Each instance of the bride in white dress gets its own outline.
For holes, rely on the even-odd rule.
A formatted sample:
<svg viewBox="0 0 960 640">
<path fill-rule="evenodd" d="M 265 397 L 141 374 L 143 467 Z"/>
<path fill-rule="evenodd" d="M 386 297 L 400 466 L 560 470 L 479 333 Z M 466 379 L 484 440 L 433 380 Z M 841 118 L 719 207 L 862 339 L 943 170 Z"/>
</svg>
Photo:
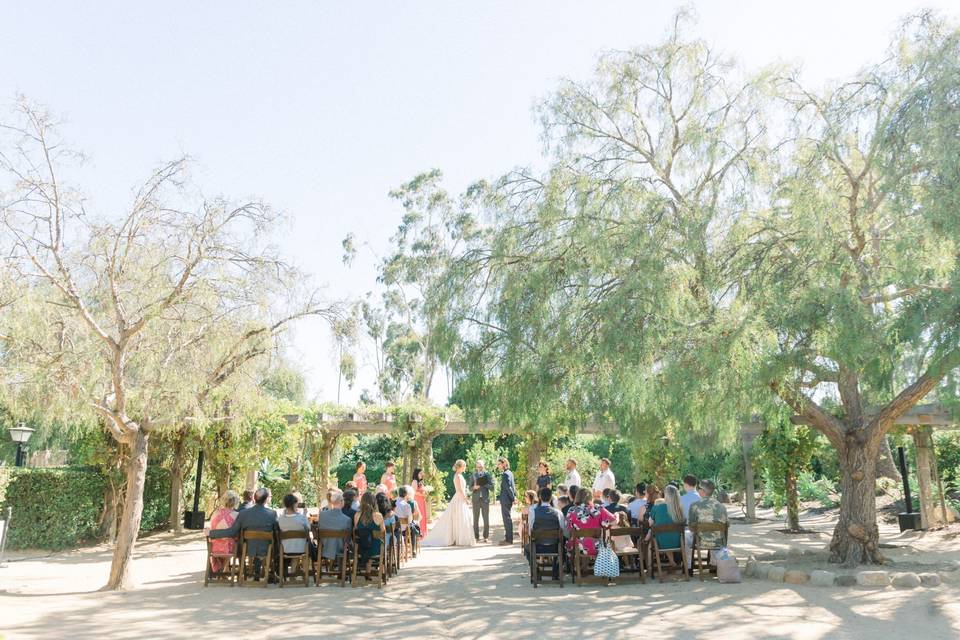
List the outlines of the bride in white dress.
<svg viewBox="0 0 960 640">
<path fill-rule="evenodd" d="M 422 546 L 433 547 L 458 546 L 474 546 L 475 542 L 473 534 L 472 517 L 466 490 L 466 483 L 462 474 L 466 467 L 466 463 L 462 460 L 456 460 L 453 469 L 455 473 L 454 482 L 455 494 L 449 502 L 446 509 L 431 527 L 427 535 L 421 542 Z"/>
</svg>

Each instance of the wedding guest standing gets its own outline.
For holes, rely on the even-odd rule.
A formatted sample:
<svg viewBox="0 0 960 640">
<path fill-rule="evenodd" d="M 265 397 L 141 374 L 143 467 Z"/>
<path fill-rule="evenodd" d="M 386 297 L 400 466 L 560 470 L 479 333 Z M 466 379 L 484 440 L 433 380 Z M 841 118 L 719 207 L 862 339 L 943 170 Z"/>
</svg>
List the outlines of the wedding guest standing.
<svg viewBox="0 0 960 640">
<path fill-rule="evenodd" d="M 616 485 L 614 474 L 610 468 L 610 460 L 606 458 L 602 458 L 600 462 L 600 469 L 597 474 L 593 486 L 593 497 L 597 499 L 601 498 L 604 489 L 614 489 Z"/>
<path fill-rule="evenodd" d="M 359 461 L 356 465 L 356 471 L 353 477 L 353 481 L 356 487 L 358 494 L 362 496 L 367 490 L 368 482 L 365 473 L 366 467 L 364 461 Z"/>
<path fill-rule="evenodd" d="M 424 471 L 420 468 L 413 470 L 411 485 L 414 491 L 414 496 L 419 516 L 420 536 L 426 536 L 428 523 L 427 498 L 424 476 Z"/>
</svg>

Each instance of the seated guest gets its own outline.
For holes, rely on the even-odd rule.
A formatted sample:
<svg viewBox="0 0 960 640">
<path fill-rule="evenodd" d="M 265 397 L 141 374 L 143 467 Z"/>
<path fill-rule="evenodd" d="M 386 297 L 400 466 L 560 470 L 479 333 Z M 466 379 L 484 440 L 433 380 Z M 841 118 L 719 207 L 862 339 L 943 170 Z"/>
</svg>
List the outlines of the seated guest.
<svg viewBox="0 0 960 640">
<path fill-rule="evenodd" d="M 396 517 L 394 509 L 394 502 L 386 492 L 381 492 L 378 485 L 378 491 L 375 495 L 375 500 L 379 512 L 383 518 L 384 523 L 387 533 L 387 543 L 392 542 L 392 535 L 393 527 L 396 522 Z"/>
<path fill-rule="evenodd" d="M 359 496 L 358 485 L 352 480 L 345 483 L 344 484 L 344 490 L 345 492 L 347 489 L 351 489 L 356 490 Z"/>
<path fill-rule="evenodd" d="M 655 525 L 661 525 L 684 522 L 679 490 L 674 486 L 668 484 L 664 490 L 664 498 L 656 502 L 651 511 L 651 516 Z M 662 533 L 655 536 L 657 545 L 661 548 L 680 548 L 680 533 Z M 670 557 L 669 562 L 673 565 L 674 559 Z M 649 532 L 646 540 L 650 539 Z"/>
<path fill-rule="evenodd" d="M 568 487 L 564 484 L 559 485 L 554 493 L 554 506 L 559 508 L 558 502 L 560 497 L 568 497 Z"/>
<path fill-rule="evenodd" d="M 537 499 L 537 493 L 532 490 L 528 490 L 524 492 L 523 504 L 521 507 L 521 514 L 528 515 L 531 508 L 536 505 Z"/>
<path fill-rule="evenodd" d="M 355 489 L 348 489 L 343 492 L 343 505 L 340 510 L 353 522 L 355 516 L 358 511 L 358 509 L 354 507 L 355 502 L 357 499 L 357 495 Z"/>
<path fill-rule="evenodd" d="M 728 523 L 728 514 L 725 506 L 712 497 L 715 491 L 715 484 L 709 480 L 702 480 L 699 484 L 699 492 L 701 499 L 691 505 L 687 522 L 688 526 L 695 524 Z M 726 545 L 721 532 L 706 532 L 701 535 L 701 548 L 714 549 Z M 686 532 L 688 550 L 692 547 L 693 535 L 689 528 Z"/>
<path fill-rule="evenodd" d="M 556 500 L 557 504 L 557 508 L 561 511 L 565 522 L 566 515 L 572 505 L 572 504 L 568 496 L 562 495 Z"/>
<path fill-rule="evenodd" d="M 611 489 L 608 495 L 610 502 L 605 508 L 612 514 L 616 515 L 621 512 L 628 513 L 628 508 L 621 504 L 620 505 L 621 495 L 617 489 Z"/>
<path fill-rule="evenodd" d="M 661 496 L 659 488 L 655 484 L 651 483 L 646 485 L 645 492 L 645 504 L 641 510 L 637 521 L 645 528 L 652 526 L 652 508 Z"/>
<path fill-rule="evenodd" d="M 646 485 L 643 483 L 639 483 L 635 485 L 633 497 L 627 506 L 631 522 L 635 525 L 640 521 L 641 513 L 646 504 Z"/>
<path fill-rule="evenodd" d="M 354 521 L 343 512 L 344 494 L 336 489 L 331 491 L 329 508 L 319 514 L 317 522 L 318 529 L 322 530 L 343 531 L 351 531 Z M 343 554 L 344 544 L 343 539 L 326 539 L 319 540 L 321 547 L 320 552 L 323 558 L 334 559 Z"/>
<path fill-rule="evenodd" d="M 278 517 L 276 511 L 268 507 L 271 495 L 270 490 L 266 488 L 259 488 L 254 495 L 254 506 L 239 512 L 232 525 L 227 528 L 210 531 L 208 535 L 211 539 L 226 538 L 237 538 L 242 530 L 269 532 L 276 530 L 278 526 Z M 256 557 L 262 557 L 266 555 L 269 544 L 267 540 L 250 540 L 247 546 L 247 554 Z"/>
<path fill-rule="evenodd" d="M 354 517 L 354 528 L 356 532 L 359 558 L 362 563 L 374 558 L 378 558 L 381 550 L 381 541 L 373 537 L 372 532 L 378 530 L 385 535 L 386 531 L 383 518 L 377 507 L 377 502 L 374 494 L 366 492 L 360 500 L 360 510 Z"/>
<path fill-rule="evenodd" d="M 544 487 L 539 490 L 539 503 L 529 511 L 529 525 L 531 533 L 537 531 L 558 531 L 562 537 L 566 537 L 566 524 L 560 511 L 552 506 L 552 490 L 548 487 Z M 536 549 L 538 553 L 556 553 L 557 549 L 556 543 L 538 543 Z M 560 564 L 558 560 L 554 560 L 553 567 L 554 578 L 558 576 Z M 529 558 L 529 550 L 525 548 L 524 552 Z"/>
<path fill-rule="evenodd" d="M 310 525 L 306 516 L 298 510 L 299 498 L 294 494 L 288 494 L 283 498 L 284 510 L 278 519 L 278 527 L 281 532 L 288 531 L 304 531 L 307 535 L 307 539 L 287 539 L 281 541 L 284 553 L 294 555 L 303 553 L 308 550 L 312 558 L 316 560 L 316 546 L 310 539 Z"/>
<path fill-rule="evenodd" d="M 215 512 L 210 521 L 210 530 L 228 529 L 234 522 L 238 515 L 237 509 L 239 502 L 239 496 L 233 491 L 227 491 L 224 497 L 223 506 Z M 236 540 L 231 538 L 213 540 L 211 544 L 212 553 L 216 554 L 233 555 L 236 551 Z M 212 557 L 211 562 L 211 567 L 214 572 L 219 572 L 223 570 L 225 563 L 222 558 Z"/>
<path fill-rule="evenodd" d="M 680 498 L 684 520 L 688 519 L 691 505 L 697 502 L 701 499 L 697 489 L 698 483 L 698 478 L 690 474 L 686 474 L 683 479 L 684 494 Z"/>
<path fill-rule="evenodd" d="M 242 503 L 235 509 L 239 512 L 249 508 L 255 504 L 254 499 L 254 491 L 249 489 L 243 490 L 242 499 Z"/>
<path fill-rule="evenodd" d="M 413 521 L 413 507 L 408 499 L 409 498 L 408 487 L 402 486 L 398 488 L 398 497 L 395 503 L 394 510 L 394 514 L 398 520 L 404 518 L 408 519 L 409 523 Z M 401 523 L 401 531 L 406 531 L 408 525 Z"/>
<path fill-rule="evenodd" d="M 576 485 L 570 485 L 568 489 L 568 496 L 572 505 L 576 503 L 576 499 L 579 492 L 580 486 Z"/>
<path fill-rule="evenodd" d="M 636 549 L 633 539 L 629 534 L 611 536 L 611 543 L 614 550 L 619 553 L 627 551 L 631 551 Z M 616 514 L 617 518 L 617 522 L 615 526 L 618 528 L 630 528 L 629 513 L 622 511 Z"/>
<path fill-rule="evenodd" d="M 611 499 L 610 495 L 612 490 L 611 488 L 604 488 L 600 494 L 600 504 L 603 508 L 607 508 L 611 503 Z"/>
<path fill-rule="evenodd" d="M 536 483 L 539 490 L 543 488 L 552 488 L 553 481 L 548 463 L 544 461 L 540 461 L 538 464 L 538 476 L 536 479 Z"/>
<path fill-rule="evenodd" d="M 417 504 L 414 490 L 409 484 L 398 488 L 398 498 L 395 509 L 398 517 L 407 517 L 409 518 L 411 533 L 411 542 L 415 543 L 416 540 L 420 535 L 419 519 L 420 521 L 419 508 Z M 409 508 L 409 515 L 405 516 L 401 516 L 399 513 L 401 507 L 401 503 L 406 504 Z M 404 526 L 401 530 L 405 530 Z"/>
<path fill-rule="evenodd" d="M 583 488 L 579 490 L 574 506 L 569 509 L 566 517 L 568 529 L 571 533 L 575 530 L 584 529 L 597 529 L 608 526 L 615 521 L 615 517 L 602 507 L 594 505 L 591 490 Z M 595 556 L 597 551 L 595 538 L 579 538 L 578 541 L 581 551 L 591 556 Z M 567 548 L 571 554 L 574 549 L 574 539 L 567 540 Z"/>
</svg>

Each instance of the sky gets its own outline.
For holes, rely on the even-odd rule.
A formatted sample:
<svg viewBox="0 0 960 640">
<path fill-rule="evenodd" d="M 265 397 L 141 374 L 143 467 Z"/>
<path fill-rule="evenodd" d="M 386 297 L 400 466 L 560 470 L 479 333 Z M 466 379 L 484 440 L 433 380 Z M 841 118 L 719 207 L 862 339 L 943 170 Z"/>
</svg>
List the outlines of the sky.
<svg viewBox="0 0 960 640">
<path fill-rule="evenodd" d="M 194 176 L 206 195 L 262 198 L 288 215 L 273 237 L 280 251 L 332 299 L 358 298 L 375 288 L 376 267 L 402 214 L 387 192 L 423 171 L 440 167 L 453 193 L 473 181 L 539 162 L 543 149 L 532 107 L 564 78 L 588 78 L 599 52 L 658 43 L 679 6 L 693 6 L 699 20 L 692 31 L 753 70 L 778 61 L 800 65 L 805 83 L 814 86 L 843 77 L 881 56 L 900 18 L 927 6 L 956 18 L 960 7 L 955 0 L 792 1 L 616 2 L 527 1 L 281 2 L 226 1 L 141 3 L 121 2 L 74 3 L 34 1 L 7 4 L 0 25 L 0 103 L 23 94 L 61 116 L 65 138 L 88 156 L 82 186 L 90 198 L 88 211 L 109 216 L 123 210 L 136 186 L 160 163 L 187 153 L 195 160 Z M 289 357 L 306 376 L 311 399 L 336 400 L 337 374 L 329 330 L 318 320 L 299 323 L 289 342 Z M 363 361 L 356 385 L 340 395 L 344 404 L 354 401 L 363 387 L 373 387 L 373 367 Z M 351 267 L 342 264 L 341 240 L 352 231 L 362 249 Z M 434 399 L 446 398 L 445 382 L 435 381 Z"/>
</svg>

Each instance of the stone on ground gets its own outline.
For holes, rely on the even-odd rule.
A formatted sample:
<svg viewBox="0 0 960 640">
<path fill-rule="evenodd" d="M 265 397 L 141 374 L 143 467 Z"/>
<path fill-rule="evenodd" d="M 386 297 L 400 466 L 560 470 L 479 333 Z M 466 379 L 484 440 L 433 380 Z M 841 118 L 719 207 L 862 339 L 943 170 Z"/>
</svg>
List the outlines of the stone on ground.
<svg viewBox="0 0 960 640">
<path fill-rule="evenodd" d="M 940 575 L 936 573 L 928 572 L 919 574 L 920 579 L 923 586 L 930 587 L 935 587 L 940 586 L 942 581 Z"/>
<path fill-rule="evenodd" d="M 884 587 L 888 586 L 890 581 L 889 574 L 885 571 L 861 571 L 856 574 L 857 584 L 861 586 Z"/>
<path fill-rule="evenodd" d="M 784 582 L 791 584 L 807 584 L 811 578 L 805 571 L 799 570 L 787 570 L 784 575 Z"/>
<path fill-rule="evenodd" d="M 744 571 L 745 576 L 750 577 L 755 577 L 757 570 L 757 566 L 758 564 L 755 556 L 751 555 L 747 559 Z"/>
<path fill-rule="evenodd" d="M 785 577 L 786 571 L 784 567 L 776 566 L 771 566 L 768 571 L 767 575 L 767 579 L 771 581 L 778 582 L 783 582 Z"/>
<path fill-rule="evenodd" d="M 907 588 L 911 589 L 921 586 L 921 578 L 916 573 L 910 572 L 904 572 L 902 573 L 894 574 L 892 577 L 891 583 L 894 587 L 903 588 Z"/>
<path fill-rule="evenodd" d="M 835 579 L 835 585 L 845 587 L 850 587 L 856 585 L 858 581 L 856 575 L 846 574 L 840 574 Z"/>
<path fill-rule="evenodd" d="M 836 575 L 834 572 L 822 570 L 813 570 L 810 575 L 810 583 L 815 586 L 827 587 L 834 586 L 836 579 Z"/>
</svg>

